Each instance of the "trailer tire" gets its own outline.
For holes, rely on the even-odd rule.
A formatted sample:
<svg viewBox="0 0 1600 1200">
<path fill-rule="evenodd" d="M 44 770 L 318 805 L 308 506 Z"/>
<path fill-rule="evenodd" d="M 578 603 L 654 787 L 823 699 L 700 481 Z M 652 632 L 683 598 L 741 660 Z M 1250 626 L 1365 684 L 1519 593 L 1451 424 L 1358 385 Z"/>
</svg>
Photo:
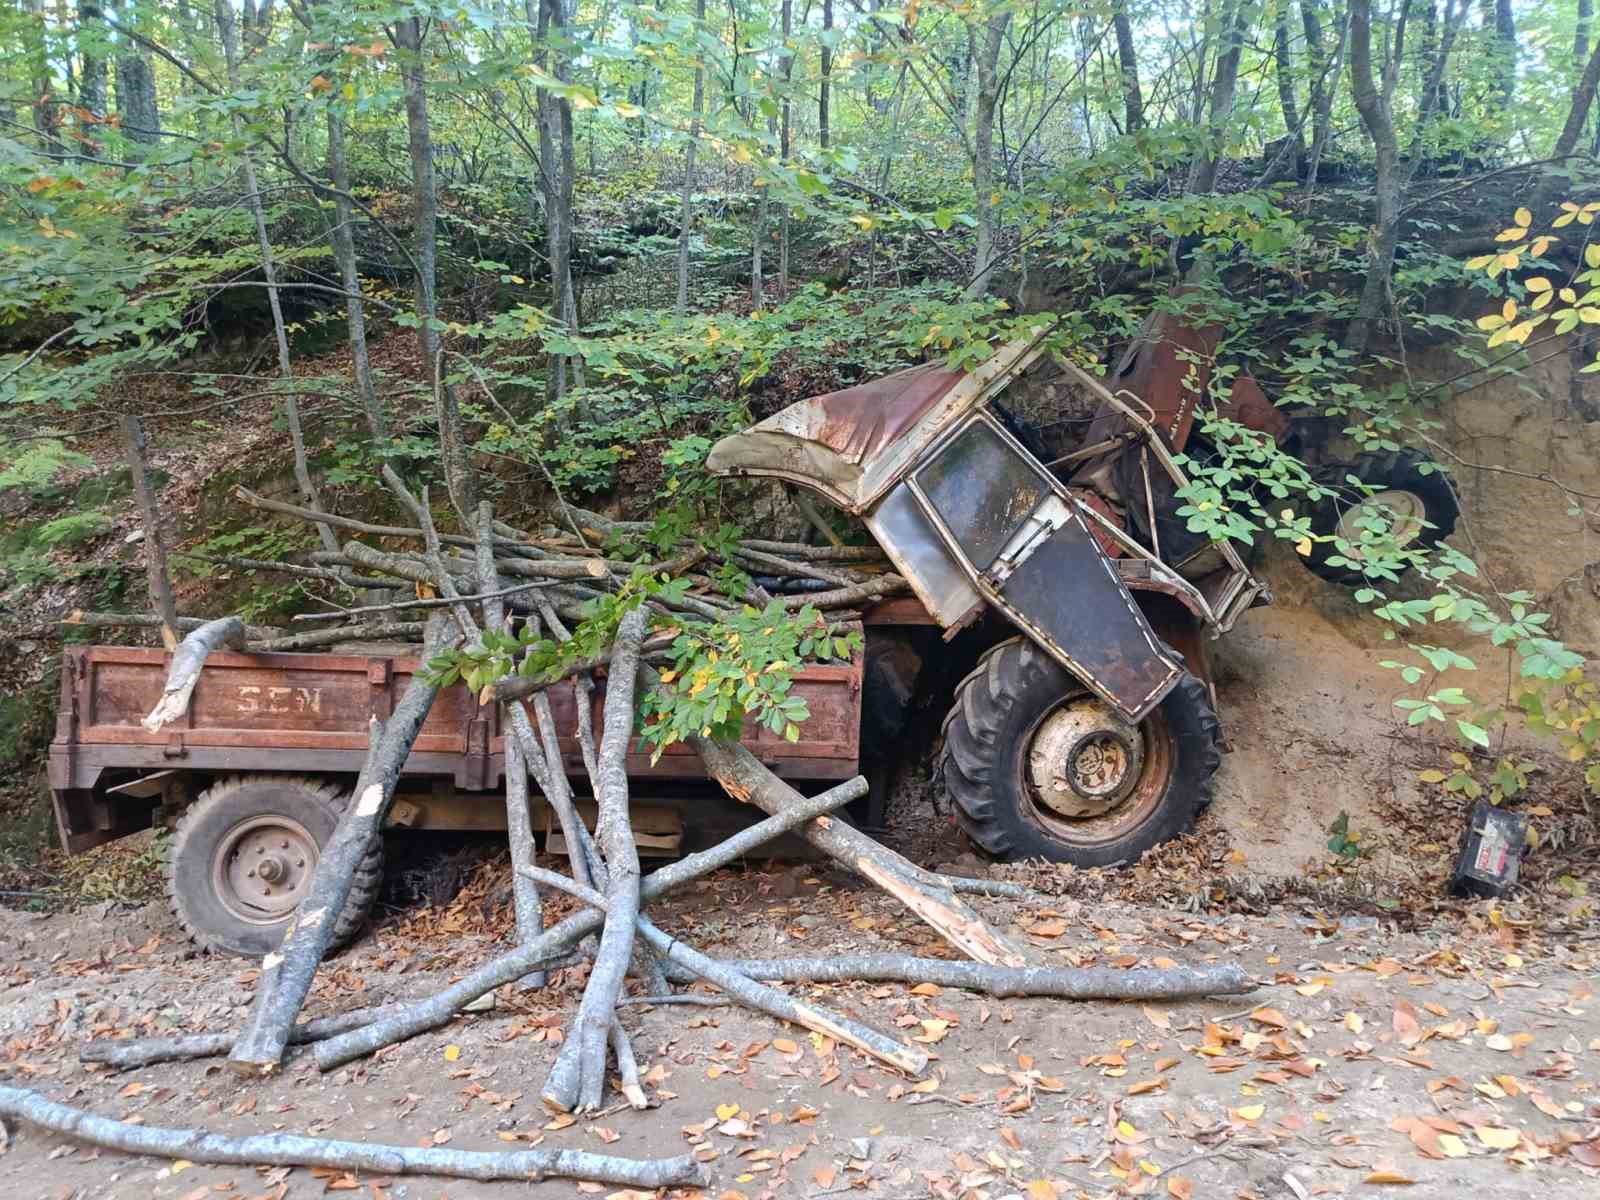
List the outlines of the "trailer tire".
<svg viewBox="0 0 1600 1200">
<path fill-rule="evenodd" d="M 1145 851 L 1186 831 L 1211 799 L 1214 775 L 1220 763 L 1219 725 L 1205 684 L 1188 671 L 1138 728 L 1129 727 L 1052 658 L 1023 636 L 994 646 L 957 688 L 955 702 L 945 720 L 939 761 L 944 785 L 964 832 L 987 853 L 1002 859 L 1040 858 L 1085 867 L 1111 866 L 1136 861 Z M 1087 796 L 1066 790 L 1065 781 L 1090 745 L 1095 758 L 1111 765 Z M 1058 797 L 1048 806 L 1038 786 L 1040 770 L 1051 771 Z M 1055 768 L 1058 748 L 1068 748 L 1064 767 Z M 1076 805 L 1082 815 L 1064 816 L 1060 809 Z"/>
<path fill-rule="evenodd" d="M 229 777 L 212 784 L 178 819 L 167 856 L 169 904 L 180 929 L 201 949 L 252 958 L 263 956 L 278 946 L 295 908 L 309 884 L 321 850 L 330 840 L 349 797 L 338 786 L 310 777 L 249 775 Z M 330 950 L 346 944 L 359 932 L 376 898 L 383 876 L 383 846 L 379 837 L 359 865 L 349 895 L 335 925 Z"/>
</svg>

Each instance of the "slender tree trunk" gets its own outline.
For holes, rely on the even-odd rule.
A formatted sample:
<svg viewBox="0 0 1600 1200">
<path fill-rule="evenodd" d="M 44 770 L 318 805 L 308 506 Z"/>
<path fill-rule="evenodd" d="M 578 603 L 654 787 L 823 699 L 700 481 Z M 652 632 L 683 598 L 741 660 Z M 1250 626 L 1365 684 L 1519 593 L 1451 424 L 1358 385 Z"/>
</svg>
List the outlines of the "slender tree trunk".
<svg viewBox="0 0 1600 1200">
<path fill-rule="evenodd" d="M 1125 112 L 1124 132 L 1131 135 L 1144 127 L 1143 102 L 1135 44 L 1125 0 L 1118 3 L 1113 13 L 1113 23 L 1117 46 L 1117 54 Z"/>
<path fill-rule="evenodd" d="M 1582 137 L 1600 80 L 1600 43 L 1596 44 L 1594 52 L 1589 57 L 1582 76 L 1573 90 L 1568 116 L 1552 151 L 1553 157 L 1565 157 L 1573 153 Z"/>
<path fill-rule="evenodd" d="M 1307 103 L 1311 115 L 1313 151 L 1320 144 L 1325 144 L 1329 116 L 1324 110 L 1325 96 L 1336 88 L 1336 80 L 1326 78 L 1328 54 L 1323 39 L 1323 28 L 1317 0 L 1300 0 L 1299 8 L 1306 47 L 1305 56 L 1309 78 Z"/>
<path fill-rule="evenodd" d="M 1211 86 L 1208 117 L 1204 131 L 1204 141 L 1192 162 L 1186 190 L 1191 194 L 1206 194 L 1213 191 L 1218 163 L 1225 139 L 1227 124 L 1232 114 L 1237 86 L 1238 69 L 1246 30 L 1253 8 L 1249 0 L 1234 0 L 1222 16 L 1222 37 L 1218 48 Z"/>
<path fill-rule="evenodd" d="M 1593 12 L 1593 0 L 1578 0 L 1573 56 L 1574 70 L 1580 71 L 1589 58 L 1589 44 Z"/>
<path fill-rule="evenodd" d="M 335 221 L 330 233 L 330 240 L 346 298 L 347 336 L 352 358 L 352 370 L 370 434 L 376 444 L 388 441 L 387 422 L 372 378 L 361 289 L 352 224 L 354 210 L 349 200 L 350 180 L 345 151 L 345 132 L 342 116 L 331 104 L 327 113 L 328 167 L 332 185 L 338 194 L 335 198 Z"/>
<path fill-rule="evenodd" d="M 250 211 L 253 218 L 273 328 L 280 378 L 289 383 L 294 379 L 286 328 L 277 283 L 276 265 L 253 157 L 248 148 L 243 152 L 242 164 Z M 303 502 L 308 508 L 321 512 L 322 506 L 310 473 L 297 397 L 290 391 L 281 398 L 291 440 L 294 476 Z M 230 87 L 236 95 L 242 91 L 239 63 L 239 48 L 230 0 L 216 0 L 215 14 Z M 330 526 L 321 523 L 317 528 L 324 550 L 335 551 L 339 548 L 339 540 Z M 235 140 L 244 141 L 243 120 L 237 111 L 231 115 Z"/>
<path fill-rule="evenodd" d="M 1399 152 L 1388 95 L 1378 84 L 1374 71 L 1372 45 L 1371 0 L 1350 0 L 1350 60 L 1353 100 L 1375 151 L 1375 219 L 1369 247 L 1369 268 L 1357 310 L 1346 336 L 1345 346 L 1359 355 L 1367 350 L 1388 289 L 1389 272 L 1398 235 L 1400 208 Z"/>
<path fill-rule="evenodd" d="M 696 154 L 704 108 L 705 71 L 700 59 L 700 52 L 697 44 L 690 131 L 684 158 L 684 175 L 681 191 L 680 226 L 677 266 L 677 288 L 676 311 L 679 317 L 687 315 L 690 245 L 692 230 Z M 696 24 L 697 38 L 704 25 L 707 0 L 696 0 Z"/>
<path fill-rule="evenodd" d="M 1294 166 L 1294 174 L 1298 175 L 1304 152 L 1303 132 L 1298 109 L 1293 61 L 1290 52 L 1288 0 L 1281 0 L 1277 10 L 1274 31 L 1274 54 L 1276 79 L 1281 109 Z"/>
<path fill-rule="evenodd" d="M 1509 103 L 1515 94 L 1518 63 L 1518 50 L 1512 0 L 1494 0 L 1494 17 L 1496 64 L 1499 73 L 1501 98 L 1503 103 Z"/>
<path fill-rule="evenodd" d="M 822 27 L 824 35 L 820 51 L 820 79 L 818 101 L 818 116 L 819 122 L 818 139 L 820 147 L 825 150 L 830 146 L 830 117 L 832 49 L 827 36 L 833 30 L 833 0 L 822 0 Z"/>
<path fill-rule="evenodd" d="M 454 389 L 443 381 L 442 342 L 436 322 L 438 192 L 426 89 L 426 64 L 423 54 L 424 34 L 422 18 L 412 16 L 396 21 L 392 28 L 394 40 L 403 57 L 402 75 L 413 186 L 416 274 L 415 293 L 423 367 L 434 394 L 447 490 L 464 525 L 470 526 L 475 498 Z"/>
<path fill-rule="evenodd" d="M 999 55 L 1011 17 L 1010 9 L 990 16 L 985 25 L 983 41 L 976 62 L 977 86 L 973 143 L 973 171 L 977 226 L 975 242 L 974 275 L 966 290 L 969 299 L 984 296 L 989 289 L 995 254 L 996 210 L 993 174 L 995 116 L 1000 95 L 998 65 Z"/>
<path fill-rule="evenodd" d="M 787 168 L 791 147 L 791 104 L 789 91 L 795 59 L 795 55 L 789 43 L 792 35 L 792 0 L 781 0 L 781 27 L 783 43 L 783 78 L 784 90 L 780 108 L 780 160 Z M 782 204 L 779 216 L 779 248 L 778 287 L 780 298 L 787 299 L 789 291 L 790 249 L 790 213 L 788 204 Z"/>
<path fill-rule="evenodd" d="M 106 30 L 98 0 L 81 0 L 79 7 L 79 80 L 78 105 L 90 117 L 80 119 L 81 152 L 90 157 L 97 156 L 102 133 L 101 124 L 106 114 L 107 82 L 107 66 L 103 45 Z"/>
</svg>

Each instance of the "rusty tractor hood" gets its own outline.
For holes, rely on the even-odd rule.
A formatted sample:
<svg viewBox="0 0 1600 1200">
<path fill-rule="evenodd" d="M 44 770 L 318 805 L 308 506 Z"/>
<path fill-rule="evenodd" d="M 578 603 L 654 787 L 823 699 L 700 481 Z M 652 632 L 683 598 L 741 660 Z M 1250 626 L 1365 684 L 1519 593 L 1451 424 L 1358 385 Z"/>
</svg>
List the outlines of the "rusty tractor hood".
<svg viewBox="0 0 1600 1200">
<path fill-rule="evenodd" d="M 989 400 L 1039 357 L 1049 326 L 1032 338 L 1009 342 L 971 371 L 929 363 L 856 386 L 799 401 L 745 431 L 721 439 L 709 453 L 705 467 L 715 475 L 776 477 L 811 488 L 850 514 L 862 514 L 891 489 L 927 445 L 963 414 Z"/>
</svg>

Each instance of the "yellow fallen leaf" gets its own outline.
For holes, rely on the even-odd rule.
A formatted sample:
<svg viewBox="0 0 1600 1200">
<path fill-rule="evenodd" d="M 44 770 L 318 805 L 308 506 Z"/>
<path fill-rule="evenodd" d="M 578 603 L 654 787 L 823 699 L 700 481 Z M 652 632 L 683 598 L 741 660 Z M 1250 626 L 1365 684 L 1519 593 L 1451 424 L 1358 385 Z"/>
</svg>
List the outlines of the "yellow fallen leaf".
<svg viewBox="0 0 1600 1200">
<path fill-rule="evenodd" d="M 1458 1135 L 1447 1133 L 1439 1133 L 1436 1144 L 1446 1157 L 1455 1158 L 1468 1156 L 1470 1152 L 1468 1148 Z"/>
<path fill-rule="evenodd" d="M 1239 1107 L 1234 1113 L 1243 1120 L 1252 1122 L 1261 1118 L 1264 1114 L 1265 1108 L 1264 1103 Z"/>
<path fill-rule="evenodd" d="M 1512 1150 L 1520 1144 L 1521 1134 L 1516 1130 L 1502 1127 L 1480 1126 L 1474 1130 L 1477 1137 L 1484 1145 L 1497 1150 Z"/>
<path fill-rule="evenodd" d="M 456 1044 L 448 1044 L 444 1050 L 444 1056 L 447 1061 L 453 1062 L 458 1060 L 461 1055 L 461 1047 Z"/>
<path fill-rule="evenodd" d="M 1352 1033 L 1360 1034 L 1364 1027 L 1364 1020 L 1361 1015 L 1353 1011 L 1345 1013 L 1343 1021 L 1345 1028 Z"/>
<path fill-rule="evenodd" d="M 1059 1192 L 1054 1183 L 1047 1179 L 1040 1178 L 1030 1181 L 1027 1185 L 1026 1193 L 1029 1200 L 1059 1200 Z"/>
<path fill-rule="evenodd" d="M 740 1106 L 736 1103 L 719 1104 L 715 1110 L 718 1121 L 725 1121 L 737 1116 L 740 1110 Z"/>
</svg>

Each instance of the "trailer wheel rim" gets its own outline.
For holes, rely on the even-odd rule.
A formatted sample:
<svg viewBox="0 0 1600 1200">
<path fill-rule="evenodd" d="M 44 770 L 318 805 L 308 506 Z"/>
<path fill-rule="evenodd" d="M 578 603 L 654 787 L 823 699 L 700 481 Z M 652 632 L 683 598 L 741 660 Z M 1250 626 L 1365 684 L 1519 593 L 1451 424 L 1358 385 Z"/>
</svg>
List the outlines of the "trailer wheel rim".
<svg viewBox="0 0 1600 1200">
<path fill-rule="evenodd" d="M 1085 846 L 1116 841 L 1138 827 L 1159 808 L 1168 789 L 1176 755 L 1172 735 L 1158 708 L 1138 726 L 1129 725 L 1106 702 L 1085 692 L 1068 696 L 1043 714 L 1022 740 L 1016 765 L 1028 803 L 1027 816 L 1051 836 L 1072 845 Z"/>
<path fill-rule="evenodd" d="M 1389 537 L 1396 547 L 1403 548 L 1415 542 L 1421 535 L 1426 525 L 1427 502 L 1416 493 L 1403 489 L 1386 489 L 1377 492 L 1344 512 L 1338 522 L 1337 535 L 1349 543 L 1352 549 L 1347 557 L 1358 559 L 1364 556 L 1361 547 L 1367 525 L 1376 517 L 1388 523 Z"/>
<path fill-rule="evenodd" d="M 264 813 L 237 823 L 220 840 L 212 861 L 212 886 L 219 902 L 234 917 L 250 924 L 267 925 L 278 923 L 291 914 L 308 891 L 320 855 L 317 842 L 304 825 L 290 817 Z"/>
</svg>

